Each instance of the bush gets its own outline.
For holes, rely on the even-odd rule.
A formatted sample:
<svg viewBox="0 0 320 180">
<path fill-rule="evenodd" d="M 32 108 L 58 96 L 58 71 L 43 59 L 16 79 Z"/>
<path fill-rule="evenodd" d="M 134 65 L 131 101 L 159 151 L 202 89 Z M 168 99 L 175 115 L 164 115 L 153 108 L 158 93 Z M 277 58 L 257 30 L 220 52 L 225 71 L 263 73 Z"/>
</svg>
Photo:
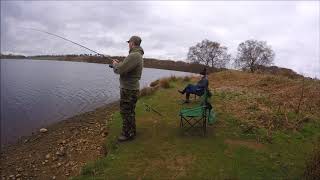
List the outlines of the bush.
<svg viewBox="0 0 320 180">
<path fill-rule="evenodd" d="M 148 96 L 152 94 L 156 91 L 157 88 L 155 87 L 146 87 L 140 90 L 140 92 L 139 97 Z"/>
<path fill-rule="evenodd" d="M 178 79 L 176 76 L 172 75 L 171 76 L 169 79 L 169 81 L 177 81 Z"/>
<path fill-rule="evenodd" d="M 157 81 L 154 81 L 150 83 L 150 87 L 155 87 L 159 85 L 159 80 L 155 80 Z"/>
<path fill-rule="evenodd" d="M 191 78 L 190 76 L 187 76 L 183 77 L 183 79 L 184 82 L 188 82 L 192 79 Z"/>
<path fill-rule="evenodd" d="M 170 84 L 169 81 L 171 80 L 164 78 L 166 79 L 161 79 L 159 83 L 160 83 L 160 87 L 163 88 L 168 89 L 166 88 L 170 88 Z"/>
</svg>

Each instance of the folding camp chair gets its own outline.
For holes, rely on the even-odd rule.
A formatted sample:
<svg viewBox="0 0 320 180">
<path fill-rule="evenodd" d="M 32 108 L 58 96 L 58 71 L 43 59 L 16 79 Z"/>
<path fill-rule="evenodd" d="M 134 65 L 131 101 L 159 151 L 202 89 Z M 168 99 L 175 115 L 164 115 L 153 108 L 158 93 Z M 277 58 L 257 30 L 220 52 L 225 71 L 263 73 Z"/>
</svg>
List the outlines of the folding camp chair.
<svg viewBox="0 0 320 180">
<path fill-rule="evenodd" d="M 186 129 L 186 132 L 194 127 L 198 127 L 202 128 L 203 132 L 203 135 L 206 135 L 206 130 L 208 121 L 210 124 L 214 122 L 215 117 L 214 113 L 212 110 L 212 106 L 209 102 L 208 100 L 211 96 L 211 92 L 207 89 L 206 89 L 201 101 L 200 105 L 197 106 L 192 108 L 185 108 L 181 109 L 179 114 L 180 118 L 180 127 Z M 188 125 L 189 127 L 185 126 Z"/>
</svg>

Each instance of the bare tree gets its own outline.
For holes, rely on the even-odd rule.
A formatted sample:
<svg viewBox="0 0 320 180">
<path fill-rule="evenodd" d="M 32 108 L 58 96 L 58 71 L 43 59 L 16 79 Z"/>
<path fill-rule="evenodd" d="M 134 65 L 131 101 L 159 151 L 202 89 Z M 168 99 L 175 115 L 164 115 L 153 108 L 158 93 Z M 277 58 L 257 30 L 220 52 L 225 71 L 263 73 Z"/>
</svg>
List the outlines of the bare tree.
<svg viewBox="0 0 320 180">
<path fill-rule="evenodd" d="M 203 40 L 202 42 L 198 43 L 194 46 L 190 47 L 189 50 L 187 57 L 190 62 L 204 64 L 204 65 L 218 68 L 222 68 L 226 67 L 226 65 L 230 60 L 231 55 L 227 53 L 227 47 L 221 46 L 220 43 L 207 40 Z"/>
<path fill-rule="evenodd" d="M 272 50 L 270 46 L 269 47 L 265 41 L 250 40 L 245 41 L 239 44 L 238 49 L 237 56 L 235 60 L 235 65 L 243 69 L 248 69 L 252 72 L 254 72 L 258 67 L 262 65 L 265 66 L 271 65 L 273 62 L 275 55 L 274 51 Z"/>
</svg>

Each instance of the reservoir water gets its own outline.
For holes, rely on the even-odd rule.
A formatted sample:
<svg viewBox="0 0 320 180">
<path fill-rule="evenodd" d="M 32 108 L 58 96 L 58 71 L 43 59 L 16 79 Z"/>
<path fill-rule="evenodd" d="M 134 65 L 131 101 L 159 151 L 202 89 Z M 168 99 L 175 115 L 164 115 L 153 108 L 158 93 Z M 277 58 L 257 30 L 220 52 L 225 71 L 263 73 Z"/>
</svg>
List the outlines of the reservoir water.
<svg viewBox="0 0 320 180">
<path fill-rule="evenodd" d="M 81 113 L 89 111 L 119 99 L 119 76 L 114 74 L 111 68 L 104 64 L 58 61 L 36 60 L 11 60 L 1 59 L 1 144 L 5 145 L 9 143 L 13 143 L 21 136 L 31 135 L 32 132 L 38 131 L 40 127 L 45 127 L 53 123 Z M 140 82 L 140 88 L 145 87 L 155 80 L 164 77 L 168 77 L 172 75 L 179 76 L 189 75 L 189 73 L 165 70 L 144 68 L 142 78 Z"/>
</svg>

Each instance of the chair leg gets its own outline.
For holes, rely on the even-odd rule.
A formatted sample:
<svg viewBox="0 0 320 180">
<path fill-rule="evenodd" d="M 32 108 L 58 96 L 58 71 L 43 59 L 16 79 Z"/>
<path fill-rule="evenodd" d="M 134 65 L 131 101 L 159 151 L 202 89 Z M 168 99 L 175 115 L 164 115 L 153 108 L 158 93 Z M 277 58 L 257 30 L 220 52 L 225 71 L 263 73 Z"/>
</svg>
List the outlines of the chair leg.
<svg viewBox="0 0 320 180">
<path fill-rule="evenodd" d="M 207 119 L 208 118 L 204 117 L 203 122 L 203 135 L 206 136 L 206 131 L 207 123 Z"/>
</svg>

